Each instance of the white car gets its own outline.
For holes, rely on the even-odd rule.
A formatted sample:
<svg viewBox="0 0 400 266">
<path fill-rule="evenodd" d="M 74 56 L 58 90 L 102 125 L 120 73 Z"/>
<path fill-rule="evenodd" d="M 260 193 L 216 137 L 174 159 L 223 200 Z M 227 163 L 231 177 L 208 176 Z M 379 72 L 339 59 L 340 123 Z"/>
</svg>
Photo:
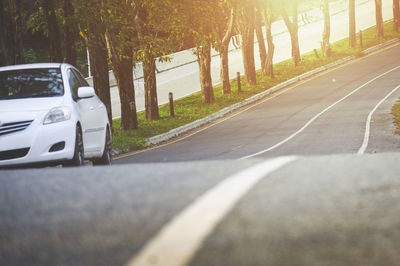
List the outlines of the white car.
<svg viewBox="0 0 400 266">
<path fill-rule="evenodd" d="M 94 89 L 90 87 L 78 70 L 69 64 L 51 63 L 44 64 L 31 64 L 0 67 L 0 167 L 5 166 L 39 164 L 57 164 L 61 163 L 65 166 L 79 166 L 83 164 L 85 159 L 92 160 L 94 164 L 111 164 L 111 130 L 105 106 L 96 95 Z"/>
</svg>

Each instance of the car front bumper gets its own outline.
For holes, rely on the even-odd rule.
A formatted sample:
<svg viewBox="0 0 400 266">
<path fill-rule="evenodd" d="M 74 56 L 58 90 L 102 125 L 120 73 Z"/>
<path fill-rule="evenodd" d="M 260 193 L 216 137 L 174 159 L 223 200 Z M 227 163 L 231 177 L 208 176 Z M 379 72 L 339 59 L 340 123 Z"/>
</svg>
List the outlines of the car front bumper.
<svg viewBox="0 0 400 266">
<path fill-rule="evenodd" d="M 25 130 L 0 136 L 0 166 L 8 166 L 25 164 L 42 163 L 54 161 L 62 161 L 72 159 L 74 153 L 75 141 L 76 123 L 71 118 L 70 120 L 47 125 L 43 125 L 41 119 L 36 119 Z M 54 144 L 59 144 L 58 148 L 54 149 Z"/>
</svg>

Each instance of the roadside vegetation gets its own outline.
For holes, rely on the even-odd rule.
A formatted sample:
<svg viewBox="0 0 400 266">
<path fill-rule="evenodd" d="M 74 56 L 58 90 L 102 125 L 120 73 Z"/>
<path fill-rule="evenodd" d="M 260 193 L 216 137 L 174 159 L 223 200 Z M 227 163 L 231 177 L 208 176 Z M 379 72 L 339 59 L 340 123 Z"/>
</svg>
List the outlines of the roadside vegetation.
<svg viewBox="0 0 400 266">
<path fill-rule="evenodd" d="M 400 98 L 395 105 L 393 107 L 391 112 L 394 117 L 394 123 L 396 127 L 396 129 L 395 133 L 400 135 Z"/>
<path fill-rule="evenodd" d="M 246 82 L 244 77 L 241 78 L 242 92 L 237 94 L 237 84 L 236 80 L 231 80 L 231 94 L 223 95 L 221 85 L 214 87 L 215 102 L 211 104 L 203 104 L 201 92 L 199 92 L 174 102 L 175 108 L 175 117 L 171 117 L 169 111 L 169 105 L 160 106 L 160 120 L 154 121 L 146 121 L 144 112 L 138 113 L 138 120 L 141 127 L 136 130 L 119 131 L 120 123 L 120 119 L 115 119 L 113 123 L 114 130 L 113 141 L 113 148 L 121 152 L 125 152 L 142 149 L 146 147 L 147 139 L 153 136 L 167 132 L 170 130 L 210 115 L 226 107 L 243 100 L 268 89 L 280 83 L 304 73 L 351 55 L 360 55 L 363 50 L 395 38 L 400 38 L 400 33 L 393 31 L 393 21 L 384 24 L 385 36 L 382 38 L 376 38 L 376 28 L 372 27 L 362 33 L 363 41 L 363 48 L 359 47 L 359 38 L 357 48 L 349 48 L 347 38 L 331 45 L 331 57 L 321 57 L 321 50 L 318 50 L 319 58 L 315 56 L 314 52 L 302 55 L 300 64 L 295 68 L 291 59 L 284 62 L 274 65 L 274 78 L 267 77 L 261 74 L 261 70 L 257 71 L 257 85 L 250 85 Z M 400 102 L 396 109 L 399 132 L 400 134 Z"/>
</svg>

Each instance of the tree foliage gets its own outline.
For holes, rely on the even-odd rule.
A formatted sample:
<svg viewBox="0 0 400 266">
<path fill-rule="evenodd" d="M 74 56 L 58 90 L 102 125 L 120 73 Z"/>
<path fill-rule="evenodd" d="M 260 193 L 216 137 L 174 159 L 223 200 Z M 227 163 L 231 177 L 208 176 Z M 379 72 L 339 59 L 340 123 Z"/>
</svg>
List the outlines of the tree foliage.
<svg viewBox="0 0 400 266">
<path fill-rule="evenodd" d="M 26 62 L 45 61 L 67 62 L 78 65 L 81 71 L 86 65 L 81 62 L 86 61 L 86 46 L 89 50 L 94 86 L 98 95 L 106 105 L 111 121 L 111 105 L 108 75 L 110 68 L 114 73 L 120 93 L 122 129 L 133 129 L 138 128 L 133 71 L 133 67 L 139 63 L 143 65 L 145 96 L 146 120 L 159 120 L 156 72 L 156 63 L 170 60 L 169 54 L 180 50 L 184 42 L 192 44 L 198 60 L 203 103 L 211 103 L 215 101 L 211 75 L 211 49 L 214 48 L 220 55 L 220 72 L 223 94 L 230 94 L 228 49 L 231 38 L 234 34 L 240 33 L 242 41 L 241 48 L 246 79 L 249 84 L 257 84 L 254 55 L 254 34 L 258 40 L 263 75 L 274 77 L 273 58 L 275 50 L 272 33 L 272 22 L 282 17 L 290 33 L 293 59 L 295 66 L 301 63 L 298 30 L 298 13 L 302 4 L 314 5 L 322 3 L 325 24 L 322 40 L 322 49 L 325 56 L 329 56 L 330 18 L 328 0 L 145 0 L 1 0 L 0 5 L 0 65 L 14 64 Z M 349 0 L 349 38 L 351 48 L 356 46 L 355 0 Z M 383 36 L 381 0 L 374 0 L 376 5 L 377 37 Z M 399 0 L 393 0 L 394 25 L 397 30 L 400 19 Z M 268 51 L 264 43 L 263 28 L 264 25 Z"/>
<path fill-rule="evenodd" d="M 217 33 L 214 28 L 218 19 L 216 15 L 218 11 L 218 1 L 210 0 L 183 0 L 181 7 L 181 17 L 185 26 L 184 31 L 186 35 L 189 35 L 195 45 L 195 54 L 196 54 L 199 67 L 201 88 L 202 92 L 202 99 L 204 103 L 213 103 L 215 99 L 212 83 L 211 74 L 211 50 L 212 44 L 216 42 L 217 38 Z"/>
<path fill-rule="evenodd" d="M 133 19 L 132 23 L 135 27 L 137 35 L 136 37 L 138 45 L 134 51 L 137 60 L 143 62 L 143 68 L 145 92 L 145 111 L 147 120 L 158 120 L 159 116 L 156 77 L 156 68 L 155 61 L 158 56 L 161 61 L 169 59 L 165 56 L 171 53 L 173 49 L 180 45 L 180 34 L 181 22 L 179 18 L 179 10 L 174 1 L 168 0 L 161 1 L 153 0 L 146 1 L 136 0 L 131 0 L 130 3 L 132 9 L 131 16 Z"/>
</svg>

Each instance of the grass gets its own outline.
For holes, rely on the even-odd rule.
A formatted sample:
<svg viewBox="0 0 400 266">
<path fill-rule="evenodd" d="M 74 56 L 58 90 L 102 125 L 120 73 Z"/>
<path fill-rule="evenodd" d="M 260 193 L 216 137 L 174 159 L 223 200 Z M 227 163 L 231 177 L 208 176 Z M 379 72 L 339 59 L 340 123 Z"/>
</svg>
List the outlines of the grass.
<svg viewBox="0 0 400 266">
<path fill-rule="evenodd" d="M 352 49 L 348 47 L 348 39 L 341 40 L 331 45 L 332 53 L 331 57 L 323 57 L 317 58 L 313 52 L 303 55 L 301 63 L 298 67 L 294 67 L 292 60 L 288 60 L 274 65 L 275 78 L 264 77 L 259 70 L 257 73 L 257 85 L 252 86 L 247 84 L 244 77 L 242 79 L 242 92 L 238 95 L 236 79 L 231 81 L 231 87 L 232 93 L 227 95 L 222 95 L 222 91 L 221 86 L 214 86 L 215 99 L 215 103 L 211 104 L 202 104 L 201 92 L 196 93 L 174 102 L 175 108 L 175 118 L 170 117 L 168 105 L 161 106 L 159 110 L 160 116 L 160 120 L 156 121 L 146 121 L 143 112 L 138 113 L 138 117 L 139 129 L 123 131 L 119 129 L 121 121 L 120 119 L 113 120 L 113 126 L 114 130 L 113 139 L 113 148 L 121 152 L 126 152 L 145 148 L 148 138 L 167 132 L 170 130 L 210 115 L 226 107 L 243 100 L 268 89 L 280 83 L 304 73 L 351 55 L 362 55 L 361 51 L 368 48 L 385 42 L 394 38 L 400 38 L 400 33 L 393 32 L 393 22 L 389 22 L 384 24 L 385 37 L 380 39 L 376 38 L 375 26 L 363 32 L 363 48 L 360 47 Z M 398 125 L 400 125 L 400 103 L 396 110 L 398 117 Z M 317 51 L 321 56 L 321 50 Z"/>
<path fill-rule="evenodd" d="M 391 113 L 394 117 L 394 123 L 396 127 L 396 134 L 400 134 L 400 99 L 399 99 L 396 104 L 392 107 L 392 111 Z"/>
</svg>

